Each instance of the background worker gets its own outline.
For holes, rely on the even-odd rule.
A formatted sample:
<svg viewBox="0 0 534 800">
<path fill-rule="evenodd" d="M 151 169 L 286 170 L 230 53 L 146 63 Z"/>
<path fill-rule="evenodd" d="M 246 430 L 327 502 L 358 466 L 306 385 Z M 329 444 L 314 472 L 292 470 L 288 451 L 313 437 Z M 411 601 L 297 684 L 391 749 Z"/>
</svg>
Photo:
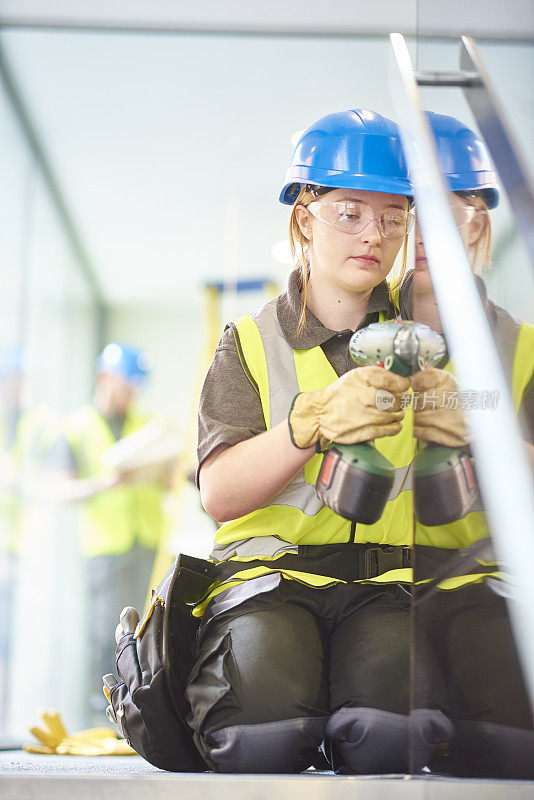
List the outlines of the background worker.
<svg viewBox="0 0 534 800">
<path fill-rule="evenodd" d="M 148 480 L 142 471 L 122 471 L 111 478 L 105 454 L 116 442 L 144 427 L 150 418 L 136 406 L 136 400 L 149 375 L 150 358 L 139 349 L 126 344 L 109 343 L 98 358 L 93 403 L 78 410 L 67 420 L 65 438 L 53 455 L 55 463 L 67 469 L 72 481 L 64 492 L 64 500 L 83 500 L 80 510 L 81 548 L 86 563 L 90 641 L 90 699 L 93 724 L 101 721 L 106 703 L 101 690 L 101 676 L 113 669 L 115 656 L 113 631 L 122 608 L 130 604 L 141 610 L 144 606 L 156 549 L 167 530 L 164 497 L 169 484 L 169 471 L 163 471 Z"/>
<path fill-rule="evenodd" d="M 345 444 L 374 439 L 378 448 L 399 470 L 411 462 L 414 450 L 409 415 L 400 410 L 400 394 L 409 387 L 408 380 L 378 367 L 354 367 L 347 350 L 353 330 L 395 315 L 386 280 L 411 228 L 411 192 L 396 124 L 370 110 L 356 110 L 326 116 L 306 129 L 297 146 L 279 200 L 291 206 L 290 237 L 297 264 L 290 276 L 287 291 L 225 330 L 206 379 L 200 401 L 198 457 L 201 495 L 205 509 L 220 523 L 212 555 L 229 582 L 215 590 L 196 613 L 204 612 L 197 653 L 187 690 L 195 741 L 207 763 L 219 772 L 299 772 L 310 765 L 325 735 L 333 744 L 335 768 L 362 773 L 407 771 L 408 767 L 409 719 L 409 613 L 411 573 L 407 551 L 412 539 L 412 492 L 407 488 L 388 500 L 380 521 L 372 525 L 352 524 L 321 504 L 313 488 L 322 457 L 316 452 L 331 440 Z M 417 719 L 418 751 L 423 765 L 434 743 L 446 735 L 448 723 L 440 712 L 429 709 Z M 390 411 L 377 411 L 376 392 L 382 388 L 395 396 Z"/>
<path fill-rule="evenodd" d="M 21 557 L 26 556 L 32 547 L 32 532 L 35 528 L 35 514 L 26 490 L 27 484 L 41 482 L 49 452 L 61 430 L 60 417 L 48 405 L 31 403 L 27 365 L 23 347 L 19 343 L 5 348 L 0 356 L 0 618 L 3 622 L 0 626 L 0 720 L 5 719 L 7 704 L 9 676 L 8 671 L 10 651 L 13 646 L 14 616 Z M 38 516 L 40 537 L 46 536 L 48 518 L 40 507 Z"/>
<path fill-rule="evenodd" d="M 421 697 L 429 683 L 424 681 L 419 691 L 420 661 L 428 671 L 430 652 L 434 660 L 432 685 L 434 701 L 453 722 L 455 734 L 450 745 L 450 758 L 436 764 L 437 768 L 459 775 L 534 778 L 534 725 L 505 605 L 506 584 L 490 577 L 499 567 L 491 565 L 492 555 L 465 563 L 464 573 L 448 583 L 417 607 L 418 653 L 415 662 L 414 686 L 421 705 L 428 704 L 428 698 Z M 523 424 L 523 434 L 531 455 L 534 451 L 534 327 L 520 322 L 489 299 L 481 274 L 491 261 L 491 221 L 488 211 L 496 206 L 500 197 L 485 145 L 477 135 L 456 118 L 428 112 L 443 171 L 449 183 L 451 208 L 462 237 L 500 357 L 512 390 L 514 404 Z M 432 577 L 457 555 L 458 550 L 490 537 L 483 511 L 475 509 L 458 521 L 442 526 L 426 526 L 416 521 L 415 580 Z M 416 226 L 415 269 L 408 275 L 400 289 L 401 316 L 422 322 L 441 333 L 442 328 L 420 231 Z M 434 408 L 429 404 L 414 412 L 414 433 L 421 440 L 456 447 L 470 442 L 459 402 L 456 411 L 444 413 L 439 401 Z M 457 389 L 448 365 L 445 369 L 427 369 L 412 378 L 413 391 L 441 394 Z"/>
</svg>

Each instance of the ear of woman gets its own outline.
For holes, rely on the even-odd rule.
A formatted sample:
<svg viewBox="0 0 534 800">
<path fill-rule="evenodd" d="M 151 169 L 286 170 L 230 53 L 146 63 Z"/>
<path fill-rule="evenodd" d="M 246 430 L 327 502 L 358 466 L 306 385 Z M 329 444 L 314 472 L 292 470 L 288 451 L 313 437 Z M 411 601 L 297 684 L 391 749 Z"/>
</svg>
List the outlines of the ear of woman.
<svg viewBox="0 0 534 800">
<path fill-rule="evenodd" d="M 298 226 L 305 239 L 311 242 L 312 238 L 312 228 L 310 216 L 310 213 L 304 205 L 300 204 L 295 207 L 295 215 Z"/>
<path fill-rule="evenodd" d="M 467 227 L 467 242 L 468 246 L 472 247 L 476 244 L 485 228 L 488 223 L 486 213 L 484 209 L 477 209 L 477 212 Z"/>
</svg>

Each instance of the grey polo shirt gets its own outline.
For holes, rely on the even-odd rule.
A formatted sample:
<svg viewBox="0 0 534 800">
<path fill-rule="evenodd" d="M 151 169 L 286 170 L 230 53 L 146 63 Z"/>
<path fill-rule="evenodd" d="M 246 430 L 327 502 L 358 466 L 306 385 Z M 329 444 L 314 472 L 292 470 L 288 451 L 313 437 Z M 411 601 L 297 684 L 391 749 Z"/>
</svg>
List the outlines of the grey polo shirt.
<svg viewBox="0 0 534 800">
<path fill-rule="evenodd" d="M 214 449 L 222 444 L 231 446 L 265 431 L 266 425 L 259 396 L 244 371 L 240 360 L 232 326 L 227 326 L 216 349 L 214 357 L 205 379 L 200 399 L 198 423 L 197 474 L 203 462 Z M 277 297 L 277 315 L 284 337 L 293 349 L 307 349 L 320 346 L 338 377 L 355 366 L 348 352 L 349 341 L 354 331 L 349 329 L 340 332 L 327 329 L 308 309 L 305 329 L 299 334 L 297 329 L 301 311 L 299 271 L 295 270 L 290 274 L 287 290 Z M 379 312 L 383 310 L 388 318 L 394 318 L 394 308 L 390 300 L 388 287 L 385 281 L 374 288 L 369 299 L 366 316 L 355 329 L 359 329 L 379 320 Z"/>
</svg>

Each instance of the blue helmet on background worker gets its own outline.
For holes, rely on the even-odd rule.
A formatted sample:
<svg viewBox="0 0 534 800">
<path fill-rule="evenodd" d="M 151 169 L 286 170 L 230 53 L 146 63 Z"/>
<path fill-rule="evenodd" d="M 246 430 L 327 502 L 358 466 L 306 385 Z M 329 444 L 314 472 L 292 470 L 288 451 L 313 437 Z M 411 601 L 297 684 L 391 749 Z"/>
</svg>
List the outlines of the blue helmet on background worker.
<svg viewBox="0 0 534 800">
<path fill-rule="evenodd" d="M 462 122 L 454 117 L 427 111 L 427 117 L 435 139 L 442 171 L 447 178 L 449 189 L 455 192 L 475 192 L 481 196 L 489 209 L 495 208 L 499 200 L 499 191 L 497 187 L 496 178 L 485 144 L 479 136 Z"/>
<path fill-rule="evenodd" d="M 326 115 L 311 125 L 302 133 L 295 149 L 280 196 L 280 202 L 290 205 L 294 203 L 302 187 L 306 185 L 324 187 L 368 190 L 412 197 L 413 190 L 407 175 L 407 169 L 403 153 L 399 128 L 395 122 L 372 111 L 364 109 L 355 109 Z"/>
<path fill-rule="evenodd" d="M 119 375 L 135 388 L 142 388 L 146 382 L 152 367 L 152 358 L 145 352 L 138 348 L 123 343 L 111 342 L 103 350 L 97 360 L 97 373 L 110 373 Z"/>
<path fill-rule="evenodd" d="M 24 349 L 22 344 L 16 343 L 5 347 L 0 353 L 0 380 L 15 374 L 27 372 L 27 360 Z"/>
</svg>

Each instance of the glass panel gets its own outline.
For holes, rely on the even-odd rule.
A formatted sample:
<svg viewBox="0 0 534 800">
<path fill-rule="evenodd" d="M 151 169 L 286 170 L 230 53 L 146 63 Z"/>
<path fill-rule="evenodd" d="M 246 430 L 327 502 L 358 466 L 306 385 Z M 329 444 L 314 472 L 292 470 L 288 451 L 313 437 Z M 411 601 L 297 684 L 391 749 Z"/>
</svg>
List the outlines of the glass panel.
<svg viewBox="0 0 534 800">
<path fill-rule="evenodd" d="M 2 155 L 2 170 L 6 178 L 0 182 L 0 277 L 0 317 L 2 321 L 0 328 L 0 450 L 1 463 L 0 514 L 0 636 L 0 736 L 6 733 L 6 710 L 9 682 L 9 661 L 10 643 L 13 630 L 12 619 L 18 559 L 17 534 L 18 498 L 12 487 L 13 475 L 11 451 L 15 441 L 17 424 L 21 412 L 24 352 L 22 339 L 23 317 L 22 301 L 27 267 L 27 249 L 25 245 L 24 232 L 28 224 L 30 189 L 32 176 L 29 158 L 10 113 L 6 97 L 0 84 L 0 151 Z"/>
<path fill-rule="evenodd" d="M 288 210 L 277 201 L 294 145 L 294 134 L 324 114 L 353 107 L 370 108 L 393 118 L 395 109 L 388 90 L 389 43 L 386 37 L 224 37 L 98 34 L 9 31 L 4 36 L 5 47 L 35 118 L 44 134 L 51 161 L 89 244 L 107 295 L 106 338 L 145 343 L 156 356 L 156 371 L 145 400 L 180 424 L 191 466 L 195 423 L 189 414 L 196 373 L 206 368 L 201 351 L 207 339 L 201 286 L 208 280 L 223 280 L 228 284 L 260 276 L 284 286 L 291 261 L 287 253 Z M 88 672 L 88 619 L 96 614 L 83 587 L 84 561 L 79 551 L 74 510 L 33 497 L 24 505 L 24 552 L 18 589 L 21 607 L 11 648 L 12 681 L 9 730 L 21 737 L 40 705 L 55 705 L 64 710 L 70 728 L 82 727 L 90 722 L 89 696 L 100 676 Z M 30 376 L 34 402 L 63 415 L 91 399 L 96 313 L 94 298 L 83 283 L 42 185 L 36 180 L 31 238 L 31 271 L 25 305 L 25 340 L 34 365 Z M 170 549 L 207 556 L 213 536 L 212 524 L 199 514 L 197 492 L 182 480 L 173 500 L 173 534 Z M 265 292 L 223 292 L 221 314 L 207 345 L 217 341 L 225 322 L 251 310 L 265 299 Z M 41 669 L 27 693 L 29 646 L 23 617 L 39 608 L 38 646 L 46 649 Z M 386 693 L 395 697 L 391 707 L 405 716 L 409 709 L 409 684 L 404 679 Z M 29 475 L 52 481 L 60 467 L 54 454 L 42 472 L 32 464 Z M 396 641 L 394 659 L 408 669 L 408 636 Z M 394 599 L 406 624 L 406 590 L 399 590 Z M 416 3 L 404 8 L 406 23 L 415 22 Z M 105 626 L 106 643 L 113 643 L 113 628 Z M 412 540 L 409 520 L 402 541 Z M 385 652 L 386 669 L 391 667 L 391 654 Z M 213 324 L 213 306 L 207 320 Z"/>
<path fill-rule="evenodd" d="M 87 642 L 84 633 L 84 600 L 81 587 L 81 563 L 78 550 L 76 510 L 59 502 L 48 455 L 63 433 L 65 415 L 83 403 L 90 393 L 96 337 L 95 299 L 82 273 L 52 199 L 2 86 L 0 101 L 0 125 L 4 178 L 0 190 L 1 218 L 1 364 L 2 496 L 0 560 L 1 564 L 0 735 L 9 741 L 26 738 L 28 726 L 36 722 L 37 708 L 52 706 L 69 709 L 69 723 L 82 728 L 86 722 L 83 693 L 72 675 L 84 676 Z"/>
<path fill-rule="evenodd" d="M 490 414 L 501 400 L 489 387 L 467 386 L 461 391 L 444 376 L 434 399 L 431 391 L 417 399 L 430 414 L 437 408 L 442 418 L 434 417 L 441 432 L 424 435 L 441 441 L 448 449 L 420 440 L 415 473 L 415 580 L 412 692 L 413 702 L 412 769 L 463 776 L 532 778 L 534 758 L 531 705 L 525 688 L 509 616 L 517 601 L 514 576 L 496 556 L 491 536 L 492 518 L 487 519 L 476 486 L 477 464 L 461 430 L 459 412 L 473 409 L 472 414 Z M 525 344 L 533 329 L 522 324 L 534 321 L 534 270 L 502 189 L 497 207 L 488 211 L 482 200 L 491 207 L 491 196 L 480 189 L 480 176 L 472 174 L 480 165 L 453 170 L 446 154 L 455 152 L 469 164 L 468 135 L 465 130 L 447 144 L 442 128 L 440 154 L 452 188 L 470 190 L 467 197 L 451 194 L 451 205 L 478 207 L 474 220 L 460 228 L 494 340 L 519 415 L 521 434 L 531 465 L 534 437 L 533 348 Z M 532 167 L 533 101 L 533 87 L 523 79 L 524 70 L 533 70 L 534 48 L 529 43 L 478 42 L 481 55 L 495 85 L 509 121 Z M 415 271 L 410 278 L 411 317 L 441 332 L 441 325 L 424 257 L 424 244 L 415 232 Z M 436 113 L 452 116 L 476 132 L 477 125 L 459 88 L 423 88 L 423 107 Z M 418 66 L 425 70 L 458 71 L 459 43 L 421 38 L 418 42 Z M 430 22 L 436 3 L 424 0 L 419 3 L 420 31 Z M 438 742 L 437 747 L 425 749 L 422 739 L 432 735 Z M 465 320 L 465 336 L 470 336 L 470 322 Z M 433 389 L 431 377 L 420 385 Z M 515 466 L 502 463 L 501 470 L 513 470 Z M 464 32 L 458 19 L 458 34 Z M 453 364 L 444 367 L 454 373 Z"/>
<path fill-rule="evenodd" d="M 25 235 L 28 246 L 28 289 L 25 298 L 24 350 L 27 363 L 24 379 L 27 392 L 21 418 L 17 453 L 21 496 L 19 526 L 19 577 L 15 596 L 14 627 L 10 648 L 10 700 L 8 708 L 8 726 L 12 732 L 21 735 L 34 720 L 39 706 L 69 708 L 69 720 L 78 727 L 83 721 L 83 692 L 71 676 L 84 674 L 88 646 L 84 632 L 84 617 L 81 564 L 78 550 L 76 509 L 62 503 L 50 454 L 64 434 L 64 415 L 83 403 L 89 394 L 95 341 L 95 303 L 83 279 L 43 182 L 37 172 L 32 194 L 33 214 Z M 28 636 L 29 619 L 33 635 Z M 37 670 L 35 653 L 39 653 Z"/>
</svg>

